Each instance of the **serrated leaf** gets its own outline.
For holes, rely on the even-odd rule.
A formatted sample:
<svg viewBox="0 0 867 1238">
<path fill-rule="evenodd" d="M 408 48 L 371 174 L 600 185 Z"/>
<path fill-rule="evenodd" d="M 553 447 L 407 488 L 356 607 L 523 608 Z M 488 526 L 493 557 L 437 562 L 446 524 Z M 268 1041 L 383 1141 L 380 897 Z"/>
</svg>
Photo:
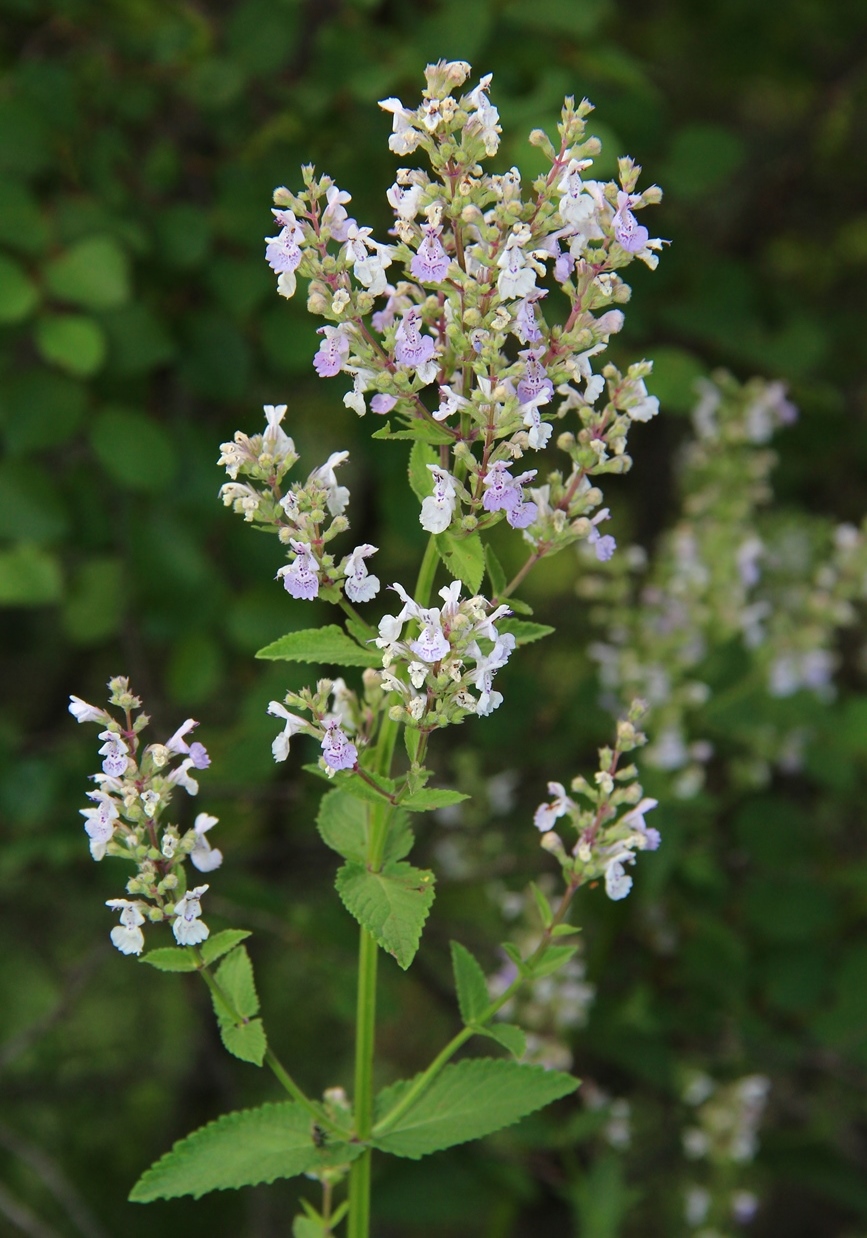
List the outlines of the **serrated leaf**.
<svg viewBox="0 0 867 1238">
<path fill-rule="evenodd" d="M 507 600 L 508 604 L 513 611 L 519 614 L 530 615 L 534 613 L 532 608 L 529 604 L 514 597 L 510 596 Z"/>
<path fill-rule="evenodd" d="M 345 619 L 346 628 L 359 644 L 363 646 L 373 639 L 377 636 L 377 631 L 373 628 L 361 621 L 350 616 Z"/>
<path fill-rule="evenodd" d="M 363 649 L 337 625 L 333 624 L 317 629 L 311 629 L 289 633 L 261 649 L 255 656 L 260 659 L 308 662 L 343 666 L 382 667 L 382 656 L 374 647 Z"/>
<path fill-rule="evenodd" d="M 178 947 L 166 947 L 153 950 L 139 957 L 139 962 L 147 963 L 161 971 L 168 972 L 189 972 L 197 970 L 198 965 L 193 955 L 192 951 Z"/>
<path fill-rule="evenodd" d="M 526 1051 L 526 1036 L 523 1030 L 516 1025 L 505 1023 L 493 1023 L 479 1030 L 480 1033 L 492 1039 L 508 1050 L 514 1057 L 520 1059 Z"/>
<path fill-rule="evenodd" d="M 422 788 L 401 800 L 401 806 L 409 811 L 418 812 L 429 811 L 453 805 L 468 799 L 468 795 L 454 790 L 442 788 Z"/>
<path fill-rule="evenodd" d="M 416 727 L 406 725 L 404 728 L 404 741 L 406 751 L 411 763 L 416 763 L 421 743 L 422 732 Z"/>
<path fill-rule="evenodd" d="M 425 420 L 419 419 L 409 428 L 393 431 L 389 422 L 372 434 L 371 438 L 378 440 L 393 441 L 403 440 L 410 441 L 420 441 L 433 445 L 448 445 L 453 441 L 452 436 Z"/>
<path fill-rule="evenodd" d="M 258 1017 L 247 1022 L 236 1024 L 226 1020 L 219 1020 L 219 1028 L 221 1039 L 227 1051 L 239 1059 L 261 1067 L 267 1050 L 267 1041 L 262 1020 Z"/>
<path fill-rule="evenodd" d="M 259 1012 L 259 1001 L 255 986 L 252 963 L 244 946 L 238 946 L 227 955 L 216 971 L 215 978 L 238 1014 L 243 1018 L 250 1018 Z M 222 1014 L 218 1009 L 217 1013 L 220 1018 Z"/>
<path fill-rule="evenodd" d="M 460 1013 L 465 1024 L 475 1023 L 491 1003 L 484 971 L 469 950 L 453 940 L 450 944 L 453 969 Z"/>
<path fill-rule="evenodd" d="M 531 882 L 530 887 L 544 928 L 549 928 L 553 921 L 553 914 L 550 903 L 547 897 L 535 882 Z"/>
<path fill-rule="evenodd" d="M 435 449 L 427 443 L 418 440 L 413 443 L 409 459 L 408 474 L 410 485 L 417 498 L 421 501 L 432 494 L 434 483 L 433 476 L 427 465 L 439 465 L 439 456 Z"/>
<path fill-rule="evenodd" d="M 201 945 L 201 953 L 205 963 L 210 964 L 225 955 L 237 945 L 251 936 L 251 931 L 232 929 L 226 929 L 210 937 Z"/>
<path fill-rule="evenodd" d="M 341 788 L 335 788 L 323 797 L 316 822 L 319 833 L 325 843 L 345 859 L 365 865 L 368 851 L 368 814 L 370 810 L 365 802 L 352 796 Z M 398 810 L 392 813 L 387 825 L 387 835 L 383 854 L 385 862 L 402 859 L 412 849 L 414 838 L 406 813 Z"/>
<path fill-rule="evenodd" d="M 555 628 L 551 626 L 512 618 L 498 620 L 496 625 L 498 633 L 510 633 L 515 636 L 516 644 L 520 646 L 535 642 L 554 632 Z M 512 605 L 511 598 L 508 605 Z"/>
<path fill-rule="evenodd" d="M 330 1166 L 353 1160 L 362 1150 L 361 1145 L 334 1143 L 319 1147 L 313 1142 L 311 1117 L 307 1111 L 297 1104 L 286 1102 L 224 1115 L 176 1143 L 172 1149 L 143 1174 L 130 1193 L 130 1201 L 142 1203 L 188 1195 L 198 1198 L 213 1190 L 238 1188 L 319 1171 Z"/>
<path fill-rule="evenodd" d="M 553 973 L 566 963 L 574 954 L 578 947 L 572 946 L 553 946 L 548 948 L 540 962 L 533 967 L 533 978 L 540 978 Z"/>
<path fill-rule="evenodd" d="M 436 546 L 441 559 L 452 576 L 462 581 L 472 595 L 477 594 L 481 585 L 485 568 L 484 548 L 479 533 L 473 533 L 463 538 L 457 538 L 446 532 L 435 534 Z"/>
<path fill-rule="evenodd" d="M 465 1060 L 445 1067 L 400 1119 L 394 1128 L 373 1139 L 373 1146 L 398 1156 L 414 1159 L 459 1144 L 480 1138 L 515 1122 L 530 1113 L 574 1091 L 580 1082 L 569 1075 L 507 1060 L 482 1058 Z M 414 1081 L 403 1081 L 385 1090 L 377 1100 L 377 1117 L 380 1121 L 400 1100 Z"/>
<path fill-rule="evenodd" d="M 361 864 L 349 862 L 337 872 L 336 887 L 340 897 L 347 909 L 375 938 L 382 948 L 392 955 L 404 970 L 408 968 L 417 951 L 423 926 L 434 898 L 434 876 L 430 871 L 416 869 L 404 861 L 386 863 L 380 872 L 370 871 Z"/>
<path fill-rule="evenodd" d="M 369 784 L 356 773 L 347 773 L 345 778 L 339 780 L 338 784 L 340 789 L 359 799 L 380 805 L 395 793 L 396 785 L 394 780 L 378 775 L 372 775 L 368 769 L 366 773 L 375 785 Z"/>
<path fill-rule="evenodd" d="M 488 543 L 485 547 L 485 562 L 489 580 L 491 585 L 491 597 L 498 597 L 506 587 L 507 579 L 503 568 L 492 547 Z"/>
</svg>

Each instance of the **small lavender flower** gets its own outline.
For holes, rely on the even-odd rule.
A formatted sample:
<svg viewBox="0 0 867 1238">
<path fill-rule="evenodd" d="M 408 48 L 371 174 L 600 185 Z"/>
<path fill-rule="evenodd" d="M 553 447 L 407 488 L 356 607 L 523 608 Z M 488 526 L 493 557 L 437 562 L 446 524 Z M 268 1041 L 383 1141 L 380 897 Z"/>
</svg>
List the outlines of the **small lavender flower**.
<svg viewBox="0 0 867 1238">
<path fill-rule="evenodd" d="M 273 271 L 279 275 L 283 273 L 294 273 L 302 259 L 301 245 L 304 239 L 303 230 L 292 211 L 271 209 L 277 223 L 282 225 L 279 234 L 275 237 L 266 237 L 266 261 Z"/>
<path fill-rule="evenodd" d="M 524 344 L 536 344 L 544 338 L 539 326 L 535 314 L 535 306 L 538 301 L 547 295 L 547 290 L 541 289 L 536 289 L 520 301 L 516 311 L 513 329 L 519 340 Z"/>
<path fill-rule="evenodd" d="M 425 530 L 431 533 L 440 533 L 449 528 L 457 500 L 457 483 L 450 473 L 436 465 L 429 464 L 425 466 L 431 471 L 434 479 L 434 493 L 423 500 L 420 515 L 420 523 Z"/>
<path fill-rule="evenodd" d="M 439 388 L 440 398 L 440 406 L 432 412 L 433 418 L 438 421 L 443 421 L 448 417 L 470 406 L 470 401 L 452 390 L 448 384 L 441 384 Z"/>
<path fill-rule="evenodd" d="M 325 722 L 326 733 L 321 742 L 324 761 L 334 771 L 354 768 L 357 763 L 358 754 L 356 746 L 349 740 L 342 729 L 338 719 L 333 719 Z"/>
<path fill-rule="evenodd" d="M 350 351 L 350 342 L 347 326 L 341 325 L 337 327 L 325 326 L 318 328 L 318 333 L 324 337 L 313 360 L 313 365 L 319 377 L 332 377 L 339 373 L 343 368 Z"/>
<path fill-rule="evenodd" d="M 112 929 L 110 935 L 111 941 L 121 953 L 139 955 L 144 947 L 144 937 L 140 926 L 145 922 L 145 918 L 138 903 L 123 899 L 106 900 L 106 906 L 121 911 L 120 919 L 121 923 Z"/>
<path fill-rule="evenodd" d="M 297 556 L 292 563 L 280 568 L 276 574 L 276 578 L 282 578 L 284 587 L 289 594 L 298 599 L 313 600 L 319 593 L 319 565 L 308 545 L 290 538 L 290 544 Z"/>
<path fill-rule="evenodd" d="M 498 291 L 503 299 L 525 298 L 536 288 L 536 271 L 528 262 L 522 250 L 522 246 L 529 238 L 529 232 L 523 233 L 516 229 L 510 232 L 503 252 L 497 261 L 500 272 L 497 282 Z"/>
<path fill-rule="evenodd" d="M 525 405 L 539 398 L 543 393 L 547 393 L 548 401 L 554 396 L 554 385 L 540 361 L 542 350 L 527 349 L 518 354 L 525 359 L 524 371 L 517 385 L 516 392 L 520 404 Z"/>
<path fill-rule="evenodd" d="M 218 823 L 218 818 L 203 812 L 197 815 L 194 822 L 195 841 L 190 856 L 190 861 L 196 869 L 202 872 L 214 871 L 222 864 L 223 855 L 220 850 L 212 847 L 206 836 L 207 831 Z"/>
<path fill-rule="evenodd" d="M 364 560 L 377 552 L 378 548 L 370 544 L 362 544 L 352 551 L 343 567 L 345 578 L 345 592 L 350 601 L 358 603 L 369 601 L 379 592 L 380 586 L 379 578 L 369 573 Z"/>
<path fill-rule="evenodd" d="M 197 741 L 187 744 L 184 737 L 193 729 L 200 724 L 193 719 L 187 719 L 171 738 L 166 742 L 165 746 L 171 753 L 188 755 L 193 767 L 197 769 L 204 769 L 210 766 L 210 758 L 204 746 Z"/>
<path fill-rule="evenodd" d="M 97 807 L 79 810 L 80 814 L 85 817 L 85 830 L 90 840 L 90 849 L 92 857 L 97 861 L 104 858 L 108 842 L 112 839 L 119 814 L 118 807 L 112 797 L 102 790 L 87 792 L 87 797 L 95 801 Z"/>
<path fill-rule="evenodd" d="M 438 283 L 445 279 L 450 264 L 450 260 L 439 239 L 442 230 L 441 226 L 427 225 L 423 227 L 423 238 L 416 254 L 412 260 L 410 269 L 413 276 L 421 281 Z"/>
<path fill-rule="evenodd" d="M 526 528 L 536 520 L 538 512 L 537 504 L 529 500 L 525 500 L 522 486 L 536 476 L 536 470 L 527 471 L 515 478 L 511 476 L 509 462 L 499 461 L 490 466 L 483 480 L 486 491 L 483 501 L 484 508 L 489 511 L 505 510 L 508 523 L 514 528 Z"/>
<path fill-rule="evenodd" d="M 432 360 L 435 352 L 435 340 L 430 336 L 421 334 L 419 328 L 421 314 L 417 307 L 412 307 L 404 313 L 401 323 L 397 329 L 395 337 L 395 359 L 399 364 L 418 370 Z"/>
<path fill-rule="evenodd" d="M 622 851 L 610 859 L 605 870 L 605 886 L 608 897 L 615 901 L 623 900 L 629 893 L 633 884 L 633 879 L 625 871 L 623 866 L 625 862 L 634 863 L 634 857 L 632 851 Z"/>
<path fill-rule="evenodd" d="M 301 718 L 289 712 L 280 702 L 271 701 L 266 709 L 269 715 L 283 718 L 285 722 L 284 730 L 272 741 L 272 754 L 275 761 L 280 762 L 284 761 L 288 758 L 291 737 L 307 728 L 308 724 Z"/>
<path fill-rule="evenodd" d="M 611 535 L 601 535 L 597 527 L 599 523 L 610 518 L 609 508 L 602 508 L 590 522 L 591 527 L 587 535 L 587 543 L 593 547 L 597 560 L 601 562 L 605 562 L 611 559 L 616 549 L 616 539 Z"/>
<path fill-rule="evenodd" d="M 326 192 L 327 205 L 322 215 L 322 224 L 330 230 L 333 239 L 342 243 L 348 238 L 350 227 L 356 222 L 348 217 L 344 204 L 351 201 L 351 194 L 340 189 L 335 185 L 331 185 Z"/>
<path fill-rule="evenodd" d="M 644 250 L 649 239 L 649 232 L 647 228 L 639 224 L 630 208 L 637 203 L 640 199 L 621 190 L 618 194 L 618 208 L 613 221 L 615 238 L 624 250 L 633 254 L 637 254 Z"/>
<path fill-rule="evenodd" d="M 210 887 L 206 884 L 187 891 L 175 905 L 175 917 L 172 924 L 173 933 L 179 945 L 195 945 L 207 939 L 210 931 L 208 927 L 201 919 L 201 897 Z"/>
<path fill-rule="evenodd" d="M 98 751 L 105 758 L 102 763 L 102 770 L 111 777 L 120 778 L 124 776 L 129 764 L 129 747 L 117 732 L 107 730 L 100 733 L 99 738 L 106 741 Z"/>
<path fill-rule="evenodd" d="M 553 798 L 550 804 L 540 804 L 534 815 L 534 825 L 543 833 L 553 829 L 554 822 L 576 806 L 567 794 L 564 785 L 552 780 L 548 784 L 548 792 Z"/>
<path fill-rule="evenodd" d="M 382 393 L 378 393 L 372 397 L 370 404 L 371 409 L 375 414 L 384 415 L 390 412 L 394 408 L 397 403 L 397 397 Z"/>
</svg>

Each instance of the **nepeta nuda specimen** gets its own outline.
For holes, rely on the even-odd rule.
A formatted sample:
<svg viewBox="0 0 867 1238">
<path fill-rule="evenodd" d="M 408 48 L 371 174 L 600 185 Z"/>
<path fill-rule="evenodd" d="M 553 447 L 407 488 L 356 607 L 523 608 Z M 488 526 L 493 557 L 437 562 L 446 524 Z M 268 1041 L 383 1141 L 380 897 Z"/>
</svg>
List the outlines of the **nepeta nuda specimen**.
<svg viewBox="0 0 867 1238">
<path fill-rule="evenodd" d="M 497 676 L 521 647 L 552 630 L 514 615 L 531 612 L 515 595 L 535 564 L 579 541 L 603 564 L 617 552 L 598 480 L 632 466 L 626 447 L 631 424 L 649 420 L 659 408 L 643 382 L 652 367 L 642 360 L 623 373 L 600 356 L 622 325 L 630 290 L 620 274 L 636 258 L 654 269 L 661 247 L 636 214 L 661 199 L 658 188 L 638 189 L 640 167 L 621 158 L 618 180 L 604 183 L 589 175 L 600 142 L 585 132 L 590 103 L 565 100 L 556 145 L 540 130 L 529 137 L 550 162 L 550 171 L 525 187 L 518 169 L 488 175 L 481 164 L 499 151 L 500 124 L 487 76 L 464 94 L 470 65 L 442 62 L 428 67 L 422 103 L 414 110 L 391 98 L 380 104 L 392 117 L 391 151 L 431 167 L 401 166 L 387 195 L 395 220 L 387 242 L 349 215 L 350 194 L 306 166 L 301 190 L 277 189 L 266 255 L 282 297 L 293 297 L 306 282 L 308 311 L 324 320 L 311 364 L 321 379 L 340 381 L 344 407 L 379 424 L 373 437 L 410 442 L 409 478 L 429 540 L 414 585 L 390 579 L 374 545 L 348 539 L 351 496 L 336 473 L 348 454 L 339 447 L 302 479 L 289 477 L 299 458 L 286 428 L 288 406 L 265 406 L 266 430 L 222 444 L 223 503 L 281 542 L 288 559 L 275 576 L 298 605 L 315 598 L 339 608 L 345 623 L 291 633 L 261 652 L 262 657 L 364 670 L 356 687 L 337 677 L 291 691 L 268 710 L 282 725 L 271 746 L 276 761 L 286 760 L 295 735 L 312 736 L 320 747 L 318 771 L 331 782 L 316 822 L 324 841 L 344 858 L 335 883 L 342 902 L 361 925 L 354 1085 L 351 1104 L 340 1088 L 310 1100 L 266 1046 L 248 957 L 236 934 L 216 975 L 210 973 L 213 943 L 144 956 L 160 968 L 200 971 L 211 988 L 224 1042 L 238 1057 L 270 1065 L 293 1101 L 226 1117 L 187 1138 L 143 1177 L 132 1196 L 141 1201 L 305 1174 L 321 1179 L 324 1204 L 296 1221 L 296 1234 L 327 1235 L 346 1216 L 350 1238 L 369 1234 L 371 1151 L 415 1157 L 487 1134 L 574 1090 L 578 1082 L 566 1074 L 503 1058 L 450 1059 L 472 1035 L 486 1036 L 520 1060 L 527 1044 L 520 1027 L 493 1020 L 526 984 L 534 985 L 570 960 L 568 912 L 576 890 L 600 877 L 614 900 L 628 894 L 636 852 L 659 845 L 659 834 L 643 820 L 650 808 L 627 756 L 644 743 L 639 700 L 622 719 L 593 779 L 572 781 L 583 808 L 558 783 L 536 814 L 544 845 L 560 862 L 565 887 L 556 904 L 534 886 L 542 933 L 533 946 L 506 945 L 512 976 L 490 990 L 482 968 L 465 947 L 452 943 L 462 1028 L 422 1074 L 386 1089 L 374 1105 L 372 1078 L 379 948 L 409 967 L 434 897 L 435 875 L 406 862 L 413 844 L 408 815 L 457 803 L 460 793 L 430 786 L 430 737 L 445 727 L 485 717 L 504 703 Z M 500 522 L 525 546 L 526 561 L 510 582 L 485 537 Z M 176 904 L 175 916 L 196 915 L 198 889 Z M 335 1208 L 334 1191 L 348 1174 L 349 1197 Z M 561 817 L 571 818 L 578 838 L 561 838 Z M 453 579 L 436 588 L 440 567 Z"/>
</svg>

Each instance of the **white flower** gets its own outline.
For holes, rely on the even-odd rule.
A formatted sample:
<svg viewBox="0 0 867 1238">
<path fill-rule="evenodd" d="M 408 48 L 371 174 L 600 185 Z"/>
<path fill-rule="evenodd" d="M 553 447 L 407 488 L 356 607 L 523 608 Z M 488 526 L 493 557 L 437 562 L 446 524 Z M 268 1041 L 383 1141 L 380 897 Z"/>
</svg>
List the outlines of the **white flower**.
<svg viewBox="0 0 867 1238">
<path fill-rule="evenodd" d="M 79 723 L 86 722 L 93 722 L 104 723 L 108 717 L 107 711 L 96 708 L 74 695 L 70 695 L 69 711 Z"/>
<path fill-rule="evenodd" d="M 198 814 L 194 821 L 195 841 L 190 856 L 191 862 L 196 869 L 202 872 L 210 872 L 222 865 L 223 857 L 221 850 L 212 847 L 205 835 L 218 822 L 218 818 L 203 812 Z"/>
<path fill-rule="evenodd" d="M 551 780 L 548 784 L 548 793 L 554 798 L 550 804 L 540 804 L 534 815 L 534 824 L 540 831 L 545 832 L 551 830 L 555 821 L 566 814 L 570 809 L 574 807 L 574 803 L 567 794 L 563 784 Z"/>
<path fill-rule="evenodd" d="M 285 405 L 276 406 L 270 405 L 263 405 L 267 424 L 263 437 L 263 449 L 274 458 L 282 462 L 289 456 L 297 459 L 297 455 L 293 441 L 282 428 L 281 423 L 289 406 Z"/>
<path fill-rule="evenodd" d="M 189 795 L 194 796 L 198 794 L 199 784 L 189 773 L 190 768 L 198 768 L 193 757 L 188 757 L 177 767 L 168 774 L 167 780 L 182 787 Z M 146 795 L 154 795 L 154 792 L 146 792 L 142 797 L 143 801 Z M 153 815 L 147 808 L 148 815 Z"/>
<path fill-rule="evenodd" d="M 443 384 L 439 386 L 440 404 L 438 408 L 432 411 L 432 417 L 438 421 L 442 421 L 453 414 L 469 406 L 470 401 L 452 390 L 450 386 Z"/>
<path fill-rule="evenodd" d="M 106 902 L 106 906 L 121 910 L 120 924 L 112 929 L 110 935 L 111 941 L 120 952 L 126 954 L 140 954 L 144 944 L 144 937 L 140 927 L 146 921 L 138 904 L 125 899 L 113 899 Z"/>
<path fill-rule="evenodd" d="M 423 500 L 420 515 L 420 523 L 428 533 L 441 533 L 449 527 L 456 503 L 457 491 L 457 481 L 445 470 L 436 465 L 429 464 L 425 466 L 431 471 L 434 479 L 434 493 Z"/>
<path fill-rule="evenodd" d="M 526 297 L 536 288 L 536 273 L 533 267 L 529 265 L 522 251 L 521 247 L 527 238 L 520 235 L 517 230 L 513 230 L 509 235 L 504 251 L 497 260 L 497 264 L 501 271 L 497 281 L 498 291 L 504 300 Z"/>
<path fill-rule="evenodd" d="M 339 485 L 334 470 L 349 458 L 349 451 L 342 451 L 331 454 L 325 463 L 310 474 L 307 485 L 315 483 L 327 489 L 327 507 L 332 516 L 340 515 L 344 512 L 350 497 L 348 488 Z"/>
<path fill-rule="evenodd" d="M 469 132 L 478 133 L 484 143 L 486 154 L 492 158 L 498 151 L 501 128 L 499 124 L 499 114 L 497 108 L 491 104 L 487 96 L 493 74 L 487 74 L 481 78 L 480 83 L 466 96 L 469 104 L 476 114 L 470 116 L 467 127 Z"/>
<path fill-rule="evenodd" d="M 172 925 L 174 935 L 179 945 L 196 945 L 209 937 L 209 927 L 200 920 L 201 911 L 200 898 L 210 887 L 206 884 L 187 891 L 175 905 L 175 918 Z"/>
<path fill-rule="evenodd" d="M 107 845 L 114 833 L 114 824 L 119 815 L 117 806 L 110 796 L 103 791 L 88 792 L 88 797 L 97 803 L 97 807 L 78 810 L 85 818 L 85 830 L 90 840 L 90 849 L 92 857 L 98 861 L 104 857 Z"/>
<path fill-rule="evenodd" d="M 413 114 L 404 107 L 399 99 L 392 97 L 379 101 L 379 107 L 393 115 L 393 132 L 388 142 L 389 148 L 392 152 L 402 156 L 412 153 L 422 140 L 422 135 L 412 127 Z"/>
<path fill-rule="evenodd" d="M 345 590 L 347 597 L 353 602 L 365 602 L 371 600 L 378 592 L 380 588 L 379 578 L 369 573 L 364 559 L 378 552 L 377 548 L 370 544 L 362 544 L 354 549 L 349 556 L 343 568 L 346 579 Z"/>
<path fill-rule="evenodd" d="M 625 898 L 629 893 L 633 884 L 633 879 L 625 871 L 623 866 L 624 862 L 631 862 L 635 859 L 630 851 L 622 851 L 609 860 L 605 872 L 605 886 L 608 897 L 615 901 Z"/>
<path fill-rule="evenodd" d="M 523 423 L 528 429 L 528 444 L 537 451 L 544 448 L 550 438 L 552 431 L 551 424 L 542 421 L 538 405 L 550 402 L 550 394 L 546 389 L 542 391 L 520 407 L 523 414 Z M 536 492 L 531 490 L 534 497 Z"/>
<path fill-rule="evenodd" d="M 297 284 L 296 276 L 294 271 L 286 270 L 279 275 L 277 283 L 277 290 L 278 294 L 287 299 L 291 299 L 296 290 Z"/>
<path fill-rule="evenodd" d="M 286 760 L 289 753 L 291 737 L 306 728 L 307 724 L 303 719 L 290 713 L 280 702 L 272 701 L 268 704 L 267 713 L 273 716 L 282 717 L 286 722 L 283 730 L 274 740 L 272 744 L 272 753 L 275 761 L 281 762 Z"/>
<path fill-rule="evenodd" d="M 130 762 L 128 758 L 129 747 L 117 732 L 107 730 L 99 733 L 99 738 L 105 741 L 98 751 L 105 758 L 102 763 L 102 770 L 111 777 L 120 778 L 125 774 Z"/>
</svg>

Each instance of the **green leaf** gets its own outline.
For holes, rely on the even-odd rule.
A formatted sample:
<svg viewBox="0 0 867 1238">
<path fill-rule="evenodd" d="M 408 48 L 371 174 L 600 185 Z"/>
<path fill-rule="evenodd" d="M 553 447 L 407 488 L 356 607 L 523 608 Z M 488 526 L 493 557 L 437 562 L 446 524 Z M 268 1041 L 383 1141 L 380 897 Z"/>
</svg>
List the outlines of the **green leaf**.
<svg viewBox="0 0 867 1238">
<path fill-rule="evenodd" d="M 367 777 L 372 780 L 375 786 L 371 786 L 355 773 L 347 772 L 346 776 L 338 782 L 340 789 L 357 798 L 369 802 L 382 805 L 384 799 L 395 794 L 396 786 L 394 780 L 379 776 L 374 776 L 366 769 Z"/>
<path fill-rule="evenodd" d="M 427 467 L 428 464 L 435 465 L 439 463 L 438 453 L 428 444 L 418 440 L 413 443 L 410 454 L 408 474 L 411 487 L 417 498 L 421 501 L 433 493 L 433 475 Z"/>
<path fill-rule="evenodd" d="M 91 444 L 105 471 L 123 487 L 146 492 L 155 492 L 166 488 L 174 479 L 178 465 L 177 452 L 169 431 L 153 418 L 135 409 L 119 406 L 111 406 L 103 409 L 95 419 L 91 431 Z"/>
<path fill-rule="evenodd" d="M 544 928 L 549 928 L 553 921 L 553 915 L 550 903 L 547 897 L 537 885 L 535 882 L 531 882 L 530 887 Z"/>
<path fill-rule="evenodd" d="M 96 236 L 79 241 L 58 258 L 50 263 L 45 271 L 45 281 L 49 290 L 58 298 L 92 310 L 116 309 L 130 298 L 129 264 L 125 252 L 111 236 Z"/>
<path fill-rule="evenodd" d="M 229 952 L 238 944 L 251 936 L 250 931 L 233 929 L 226 929 L 208 938 L 201 946 L 201 953 L 205 963 L 210 964 Z"/>
<path fill-rule="evenodd" d="M 533 967 L 532 974 L 534 978 L 540 978 L 553 973 L 566 963 L 574 954 L 578 947 L 572 946 L 553 946 L 548 948 L 541 960 Z"/>
<path fill-rule="evenodd" d="M 498 597 L 506 587 L 507 579 L 503 568 L 492 547 L 488 544 L 484 547 L 486 569 L 491 586 L 491 597 Z"/>
<path fill-rule="evenodd" d="M 139 962 L 147 963 L 161 971 L 168 972 L 189 972 L 197 970 L 198 965 L 191 950 L 178 947 L 166 947 L 153 950 L 139 957 Z"/>
<path fill-rule="evenodd" d="M 325 1229 L 325 1223 L 309 1217 L 303 1217 L 299 1216 L 294 1219 L 292 1233 L 293 1238 L 325 1238 L 326 1235 L 332 1231 Z"/>
<path fill-rule="evenodd" d="M 425 420 L 419 419 L 413 422 L 412 428 L 392 431 L 390 421 L 370 436 L 374 439 L 388 441 L 403 440 L 419 441 L 433 445 L 450 445 L 454 439 L 449 434 Z"/>
<path fill-rule="evenodd" d="M 375 938 L 385 951 L 391 954 L 406 971 L 417 951 L 423 926 L 434 898 L 434 878 L 432 872 L 417 869 L 403 861 L 386 863 L 380 872 L 370 871 L 361 864 L 349 862 L 337 872 L 336 887 L 340 897 L 347 909 Z"/>
<path fill-rule="evenodd" d="M 514 597 L 510 596 L 507 600 L 508 604 L 513 611 L 519 614 L 530 615 L 534 613 L 532 608 L 529 604 Z"/>
<path fill-rule="evenodd" d="M 451 789 L 423 788 L 413 793 L 401 801 L 401 806 L 409 811 L 418 812 L 430 811 L 456 804 L 470 798 L 468 795 Z"/>
<path fill-rule="evenodd" d="M 231 1001 L 240 1017 L 248 1018 L 257 1014 L 259 1009 L 259 1001 L 255 986 L 252 963 L 244 946 L 237 946 L 225 958 L 216 972 L 215 979 Z M 218 1018 L 222 1013 L 217 1010 Z"/>
<path fill-rule="evenodd" d="M 526 1115 L 574 1091 L 580 1083 L 577 1079 L 563 1073 L 501 1059 L 482 1058 L 465 1060 L 445 1067 L 432 1083 L 414 1102 L 393 1129 L 373 1140 L 374 1146 L 395 1155 L 414 1159 L 459 1144 L 480 1138 L 515 1122 Z M 377 1100 L 377 1118 L 381 1120 L 400 1100 L 415 1080 L 401 1082 L 385 1090 Z"/>
<path fill-rule="evenodd" d="M 504 1023 L 494 1023 L 478 1030 L 479 1033 L 492 1039 L 508 1050 L 516 1058 L 521 1058 L 526 1051 L 526 1036 L 522 1028 L 515 1025 Z"/>
<path fill-rule="evenodd" d="M 172 1149 L 143 1174 L 130 1193 L 130 1201 L 142 1203 L 188 1195 L 198 1198 L 213 1190 L 238 1188 L 320 1171 L 330 1166 L 353 1160 L 361 1151 L 361 1145 L 336 1143 L 318 1147 L 313 1139 L 311 1118 L 307 1111 L 297 1104 L 286 1102 L 228 1114 L 201 1128 L 174 1145 Z"/>
<path fill-rule="evenodd" d="M 451 941 L 451 955 L 460 1012 L 465 1024 L 473 1024 L 479 1019 L 490 1004 L 490 997 L 484 972 L 472 954 L 459 943 Z"/>
<path fill-rule="evenodd" d="M 554 632 L 555 628 L 547 625 L 511 618 L 507 618 L 497 621 L 496 625 L 498 633 L 510 633 L 515 636 L 516 645 L 521 646 L 537 641 Z M 508 605 L 513 605 L 510 598 Z"/>
<path fill-rule="evenodd" d="M 0 323 L 14 323 L 22 320 L 30 314 L 39 301 L 39 290 L 22 265 L 6 255 L 0 255 Z"/>
<path fill-rule="evenodd" d="M 55 555 L 31 543 L 24 542 L 0 552 L 0 606 L 28 606 L 47 605 L 59 601 L 63 591 L 63 580 L 60 565 Z"/>
<path fill-rule="evenodd" d="M 318 830 L 325 843 L 345 859 L 362 864 L 366 864 L 368 841 L 368 815 L 370 810 L 366 802 L 353 797 L 341 788 L 335 788 L 323 797 L 316 822 Z M 398 810 L 393 813 L 388 824 L 384 855 L 385 862 L 402 859 L 412 849 L 414 837 L 409 825 L 407 814 Z"/>
<path fill-rule="evenodd" d="M 327 664 L 343 666 L 382 667 L 381 653 L 374 647 L 365 649 L 357 644 L 336 623 L 317 629 L 310 629 L 288 633 L 257 652 L 256 658 Z"/>
<path fill-rule="evenodd" d="M 56 314 L 40 318 L 36 325 L 35 337 L 37 346 L 44 359 L 75 375 L 85 377 L 95 374 L 101 367 L 105 359 L 106 345 L 104 333 L 96 322 L 87 316 L 75 314 Z"/>
<path fill-rule="evenodd" d="M 472 595 L 477 594 L 483 578 L 485 566 L 484 548 L 479 533 L 474 533 L 464 538 L 458 539 L 448 532 L 435 534 L 436 546 L 441 559 L 452 576 L 462 581 Z"/>
<path fill-rule="evenodd" d="M 267 1051 L 267 1041 L 262 1020 L 257 1018 L 241 1024 L 235 1024 L 228 1021 L 219 1021 L 219 1028 L 221 1039 L 228 1052 L 239 1059 L 261 1067 Z"/>
</svg>

